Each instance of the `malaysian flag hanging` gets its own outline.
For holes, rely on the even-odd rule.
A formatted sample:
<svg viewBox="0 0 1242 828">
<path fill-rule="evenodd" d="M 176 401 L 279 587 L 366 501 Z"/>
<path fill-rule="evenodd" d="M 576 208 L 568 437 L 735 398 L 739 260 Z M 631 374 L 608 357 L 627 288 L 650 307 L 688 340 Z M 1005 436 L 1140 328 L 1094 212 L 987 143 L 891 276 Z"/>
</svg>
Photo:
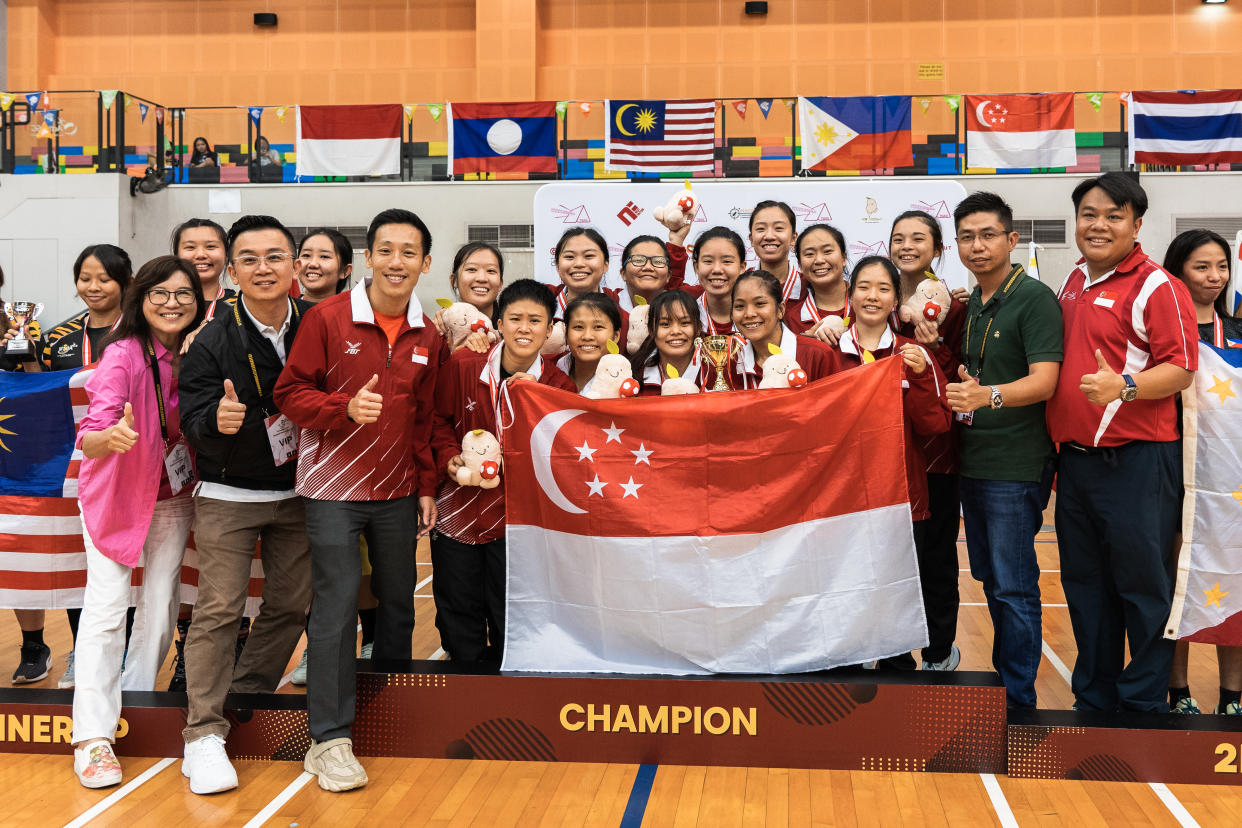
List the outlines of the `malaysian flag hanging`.
<svg viewBox="0 0 1242 828">
<path fill-rule="evenodd" d="M 715 116 L 715 100 L 608 100 L 605 107 L 608 126 L 604 167 L 609 170 L 643 172 L 685 172 L 714 171 Z"/>
</svg>

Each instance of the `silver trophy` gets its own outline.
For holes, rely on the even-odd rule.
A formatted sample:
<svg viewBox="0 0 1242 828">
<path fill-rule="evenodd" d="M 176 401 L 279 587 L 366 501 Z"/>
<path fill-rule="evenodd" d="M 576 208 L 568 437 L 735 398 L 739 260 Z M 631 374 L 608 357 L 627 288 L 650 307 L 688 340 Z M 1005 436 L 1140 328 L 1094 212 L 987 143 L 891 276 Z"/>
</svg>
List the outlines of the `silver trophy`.
<svg viewBox="0 0 1242 828">
<path fill-rule="evenodd" d="M 25 329 L 28 324 L 36 319 L 43 311 L 45 306 L 41 303 L 22 301 L 5 301 L 4 309 L 12 325 L 16 326 L 16 334 L 6 345 L 4 355 L 22 360 L 34 359 L 35 354 L 35 347 L 33 342 L 27 338 Z"/>
</svg>

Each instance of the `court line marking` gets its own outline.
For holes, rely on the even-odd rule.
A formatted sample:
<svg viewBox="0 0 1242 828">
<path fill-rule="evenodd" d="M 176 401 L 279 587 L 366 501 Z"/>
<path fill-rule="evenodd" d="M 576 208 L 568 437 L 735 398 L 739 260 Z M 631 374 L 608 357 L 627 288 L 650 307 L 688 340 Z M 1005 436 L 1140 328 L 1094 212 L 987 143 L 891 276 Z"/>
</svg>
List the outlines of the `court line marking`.
<svg viewBox="0 0 1242 828">
<path fill-rule="evenodd" d="M 658 766 L 654 764 L 641 764 L 637 772 L 627 803 L 619 824 L 619 828 L 637 828 L 641 826 Z"/>
<path fill-rule="evenodd" d="M 1201 828 L 1197 821 L 1164 783 L 1153 782 L 1148 785 L 1183 828 Z"/>
<path fill-rule="evenodd" d="M 245 824 L 244 828 L 257 828 L 265 823 L 269 819 L 291 798 L 315 776 L 303 770 L 298 777 L 294 780 L 249 821 Z"/>
<path fill-rule="evenodd" d="M 64 828 L 81 828 L 114 805 L 134 790 L 159 773 L 177 760 L 173 758 L 164 758 L 127 783 L 64 826 Z"/>
<path fill-rule="evenodd" d="M 429 660 L 445 660 L 447 657 L 446 652 L 441 648 L 437 648 L 437 650 L 432 653 Z"/>
<path fill-rule="evenodd" d="M 993 808 L 1003 828 L 1019 828 L 1018 823 L 994 774 L 984 773 L 979 775 L 987 792 Z"/>
<path fill-rule="evenodd" d="M 428 583 L 432 581 L 433 576 L 429 575 L 424 579 L 417 584 L 415 588 L 415 593 Z"/>
<path fill-rule="evenodd" d="M 987 606 L 986 602 L 960 602 L 958 606 L 975 607 L 985 607 Z M 1067 608 L 1068 605 L 1064 603 L 1042 603 L 1041 606 L 1047 608 Z"/>
<path fill-rule="evenodd" d="M 1041 643 L 1041 648 L 1043 653 L 1049 662 L 1066 683 L 1072 687 L 1072 672 L 1052 649 L 1045 639 Z"/>
</svg>

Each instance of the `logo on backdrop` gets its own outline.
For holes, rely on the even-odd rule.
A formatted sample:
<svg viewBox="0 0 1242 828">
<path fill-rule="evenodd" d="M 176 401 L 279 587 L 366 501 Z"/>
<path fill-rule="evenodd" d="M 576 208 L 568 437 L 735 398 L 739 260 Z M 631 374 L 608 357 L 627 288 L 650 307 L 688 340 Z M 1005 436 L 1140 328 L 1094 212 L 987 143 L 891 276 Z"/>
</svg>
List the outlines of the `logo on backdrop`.
<svg viewBox="0 0 1242 828">
<path fill-rule="evenodd" d="M 873 243 L 855 242 L 850 244 L 850 249 L 851 253 L 860 258 L 875 255 L 887 257 L 889 255 L 886 242 L 881 240 Z"/>
<path fill-rule="evenodd" d="M 832 214 L 825 202 L 821 202 L 813 205 L 809 205 L 804 202 L 793 208 L 796 215 L 805 222 L 812 224 L 832 221 Z"/>
<path fill-rule="evenodd" d="M 551 209 L 551 214 L 558 220 L 565 224 L 587 224 L 591 223 L 591 219 L 585 205 L 580 204 L 574 207 L 567 207 L 563 205 L 559 205 Z"/>
<path fill-rule="evenodd" d="M 922 201 L 916 201 L 912 203 L 910 209 L 921 210 L 938 219 L 948 219 L 952 218 L 952 214 L 944 200 L 940 200 L 933 203 Z"/>
<path fill-rule="evenodd" d="M 883 221 L 879 211 L 880 209 L 877 200 L 870 196 L 865 196 L 864 209 L 865 215 L 862 219 L 863 222 L 870 223 L 875 223 Z"/>
<path fill-rule="evenodd" d="M 615 216 L 627 227 L 631 225 L 632 221 L 637 219 L 644 211 L 642 208 L 635 205 L 633 201 L 628 201 Z"/>
</svg>

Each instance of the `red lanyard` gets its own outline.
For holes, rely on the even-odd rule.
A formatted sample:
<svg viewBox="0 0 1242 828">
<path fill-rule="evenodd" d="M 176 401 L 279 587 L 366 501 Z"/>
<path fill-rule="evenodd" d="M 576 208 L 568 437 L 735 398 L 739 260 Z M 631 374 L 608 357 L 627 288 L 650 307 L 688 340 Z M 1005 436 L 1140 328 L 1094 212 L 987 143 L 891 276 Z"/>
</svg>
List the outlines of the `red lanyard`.
<svg viewBox="0 0 1242 828">
<path fill-rule="evenodd" d="M 88 331 L 89 313 L 84 321 L 84 325 L 82 330 L 83 336 L 82 354 L 83 358 L 82 363 L 83 367 L 88 367 L 93 364 L 92 353 L 92 348 Z M 110 332 L 115 330 L 119 324 L 120 320 L 120 315 L 111 326 Z"/>
<path fill-rule="evenodd" d="M 213 319 L 217 302 L 225 295 L 225 289 L 222 284 L 219 288 L 217 295 L 208 306 L 205 316 L 205 320 L 209 321 Z"/>
<path fill-rule="evenodd" d="M 557 294 L 557 306 L 562 319 L 567 305 L 566 292 L 566 288 L 562 285 L 561 289 Z"/>
<path fill-rule="evenodd" d="M 1225 345 L 1222 322 L 1218 314 L 1213 310 L 1213 338 L 1215 347 L 1224 349 Z"/>
<path fill-rule="evenodd" d="M 801 274 L 796 267 L 790 264 L 787 278 L 782 290 L 782 301 L 787 302 L 790 298 L 801 280 Z"/>
<path fill-rule="evenodd" d="M 699 297 L 698 302 L 701 310 L 701 314 L 704 321 L 709 335 L 719 335 L 727 333 L 714 321 L 707 307 L 706 300 L 706 293 Z"/>
<path fill-rule="evenodd" d="M 818 323 L 822 320 L 824 315 L 817 306 L 814 297 L 813 292 L 809 291 L 803 305 L 804 315 L 809 314 L 814 323 Z"/>
</svg>

